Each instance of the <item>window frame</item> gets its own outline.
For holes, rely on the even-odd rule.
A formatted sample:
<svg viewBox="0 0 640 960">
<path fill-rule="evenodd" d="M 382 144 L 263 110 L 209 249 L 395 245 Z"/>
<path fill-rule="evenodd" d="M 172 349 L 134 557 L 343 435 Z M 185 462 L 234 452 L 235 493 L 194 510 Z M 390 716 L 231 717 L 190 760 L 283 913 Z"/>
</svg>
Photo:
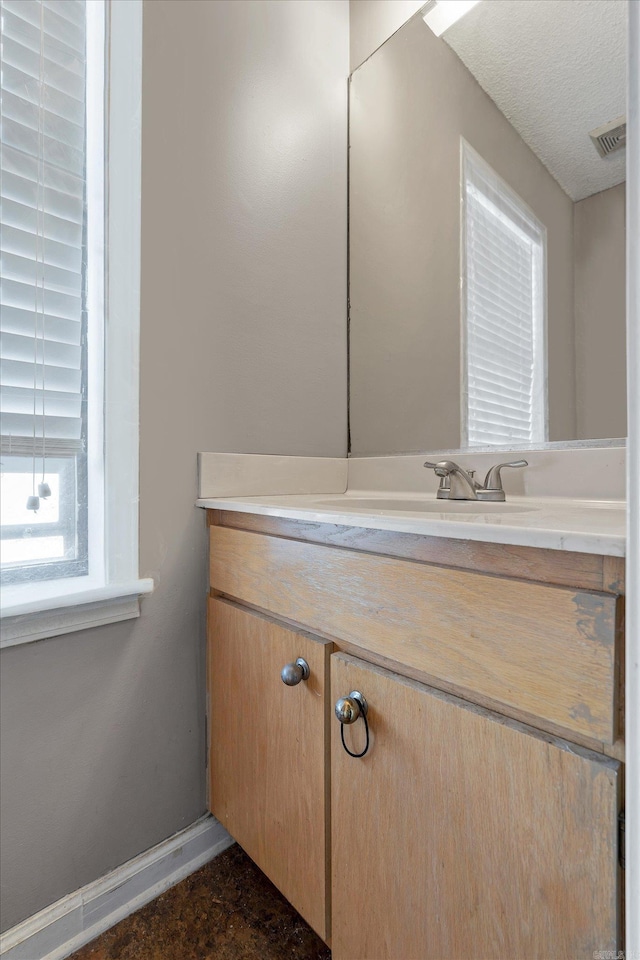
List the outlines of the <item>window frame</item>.
<svg viewBox="0 0 640 960">
<path fill-rule="evenodd" d="M 86 16 L 98 16 L 101 6 L 106 15 L 106 83 L 104 127 L 108 144 L 108 163 L 104 180 L 105 242 L 101 251 L 100 231 L 88 240 L 100 257 L 104 255 L 104 347 L 96 351 L 95 338 L 88 348 L 89 390 L 89 441 L 87 460 L 90 505 L 87 529 L 90 563 L 88 575 L 3 587 L 0 647 L 17 644 L 139 616 L 139 598 L 153 590 L 153 580 L 138 578 L 138 470 L 140 261 L 142 0 L 122 2 L 88 0 Z M 99 291 L 99 278 L 94 277 L 88 288 Z M 87 189 L 100 190 L 98 177 Z M 99 469 L 104 452 L 104 470 Z"/>
<path fill-rule="evenodd" d="M 521 197 L 462 136 L 460 142 L 460 321 L 461 447 L 472 450 L 499 450 L 514 446 L 537 446 L 549 442 L 548 364 L 547 333 L 548 309 L 547 278 L 547 231 L 545 226 Z M 534 318 L 533 330 L 534 370 L 534 384 L 532 392 L 539 398 L 539 407 L 534 413 L 534 423 L 537 427 L 529 441 L 486 444 L 469 443 L 469 395 L 468 318 L 467 221 L 467 196 L 468 172 L 471 168 L 479 171 L 492 180 L 508 204 L 523 217 L 523 223 L 518 224 L 514 218 L 510 225 L 514 231 L 527 235 L 532 241 L 536 239 L 531 235 L 531 223 L 535 226 L 541 242 L 539 258 L 540 281 L 538 287 L 540 300 L 538 316 Z M 487 202 L 495 206 L 490 197 Z"/>
</svg>

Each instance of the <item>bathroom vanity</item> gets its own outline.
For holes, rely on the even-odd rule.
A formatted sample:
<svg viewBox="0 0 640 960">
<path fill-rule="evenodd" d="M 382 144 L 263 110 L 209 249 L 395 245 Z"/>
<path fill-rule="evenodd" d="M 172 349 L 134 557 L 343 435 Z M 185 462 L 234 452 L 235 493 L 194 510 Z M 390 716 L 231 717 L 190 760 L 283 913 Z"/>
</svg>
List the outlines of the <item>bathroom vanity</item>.
<svg viewBox="0 0 640 960">
<path fill-rule="evenodd" d="M 624 563 L 620 539 L 594 536 L 591 553 L 565 533 L 566 550 L 547 537 L 526 546 L 496 518 L 468 524 L 469 537 L 445 524 L 389 521 L 389 511 L 363 517 L 345 495 L 313 511 L 307 497 L 282 498 L 229 501 L 206 501 L 210 540 L 210 594 L 208 603 L 209 782 L 211 811 L 332 949 L 335 960 L 575 958 L 622 946 L 623 662 Z M 341 726 L 333 707 L 356 691 L 366 700 L 367 714 Z M 309 669 L 305 680 L 295 663 L 300 658 Z M 593 504 L 595 528 L 604 523 Z"/>
</svg>

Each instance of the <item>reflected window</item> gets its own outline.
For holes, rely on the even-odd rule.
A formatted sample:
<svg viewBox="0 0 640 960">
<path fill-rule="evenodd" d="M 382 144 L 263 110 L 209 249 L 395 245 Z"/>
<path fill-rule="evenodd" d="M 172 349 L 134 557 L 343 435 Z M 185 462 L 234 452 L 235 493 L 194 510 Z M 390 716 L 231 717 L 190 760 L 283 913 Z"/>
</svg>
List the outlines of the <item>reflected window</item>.
<svg viewBox="0 0 640 960">
<path fill-rule="evenodd" d="M 462 240 L 461 249 L 463 348 L 463 445 L 486 446 L 525 444 L 547 440 L 546 357 L 546 229 L 522 200 L 466 142 L 462 141 Z"/>
</svg>

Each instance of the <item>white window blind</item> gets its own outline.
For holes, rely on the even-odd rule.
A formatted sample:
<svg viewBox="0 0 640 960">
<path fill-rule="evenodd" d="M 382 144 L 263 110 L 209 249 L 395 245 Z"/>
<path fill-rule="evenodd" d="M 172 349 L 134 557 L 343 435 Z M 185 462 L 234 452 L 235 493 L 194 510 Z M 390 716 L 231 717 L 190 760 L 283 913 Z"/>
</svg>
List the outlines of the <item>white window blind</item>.
<svg viewBox="0 0 640 960">
<path fill-rule="evenodd" d="M 3 454 L 61 456 L 75 455 L 83 448 L 84 332 L 86 253 L 86 103 L 86 41 L 85 0 L 0 0 L 2 38 L 0 187 L 2 209 L 0 233 L 1 276 L 0 293 L 0 411 Z"/>
<path fill-rule="evenodd" d="M 142 0 L 0 0 L 1 55 L 0 248 L 2 274 L 0 292 L 0 408 L 2 447 L 0 482 L 1 647 L 139 615 L 138 597 L 152 590 L 152 581 L 138 579 L 138 384 Z"/>
<path fill-rule="evenodd" d="M 487 446 L 546 441 L 545 279 L 546 261 L 546 230 L 524 203 L 464 141 L 462 158 L 463 218 L 463 338 L 465 346 L 466 405 L 465 444 Z"/>
</svg>

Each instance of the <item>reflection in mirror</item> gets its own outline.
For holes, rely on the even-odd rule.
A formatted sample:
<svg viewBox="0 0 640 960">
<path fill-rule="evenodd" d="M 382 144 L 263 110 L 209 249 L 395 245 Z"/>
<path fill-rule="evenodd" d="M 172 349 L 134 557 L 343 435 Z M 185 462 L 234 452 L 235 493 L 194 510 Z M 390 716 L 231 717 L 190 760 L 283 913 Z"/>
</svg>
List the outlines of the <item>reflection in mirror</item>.
<svg viewBox="0 0 640 960">
<path fill-rule="evenodd" d="M 467 447 L 543 443 L 548 440 L 546 390 L 546 229 L 524 203 L 463 139 L 462 145 L 461 288 L 462 354 L 462 443 Z"/>
<path fill-rule="evenodd" d="M 438 39 L 418 13 L 352 75 L 350 98 L 350 403 L 351 453 L 362 455 L 593 439 L 625 436 L 625 165 L 624 130 L 627 0 L 482 0 Z"/>
</svg>

